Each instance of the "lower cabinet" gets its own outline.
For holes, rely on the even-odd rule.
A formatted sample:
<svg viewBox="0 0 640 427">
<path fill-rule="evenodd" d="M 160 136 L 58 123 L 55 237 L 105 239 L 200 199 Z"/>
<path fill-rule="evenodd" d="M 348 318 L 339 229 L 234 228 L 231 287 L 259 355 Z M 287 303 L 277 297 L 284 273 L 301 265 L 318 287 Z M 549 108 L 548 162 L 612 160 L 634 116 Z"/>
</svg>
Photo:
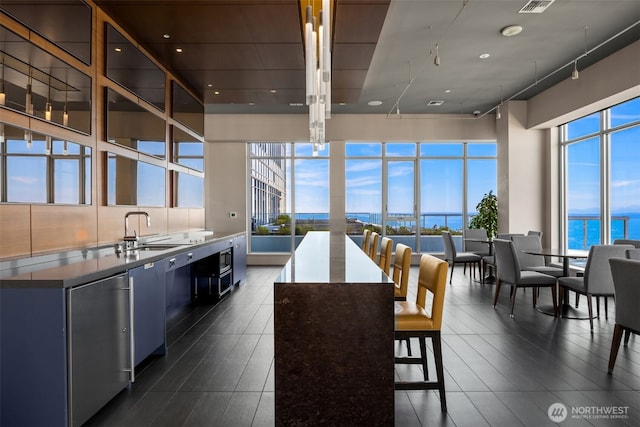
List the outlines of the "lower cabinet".
<svg viewBox="0 0 640 427">
<path fill-rule="evenodd" d="M 130 350 L 131 337 L 130 298 L 131 292 L 126 273 L 89 284 L 72 288 L 67 291 L 68 355 L 68 366 L 69 426 L 80 426 L 117 394 L 128 386 L 133 366 Z"/>
<path fill-rule="evenodd" d="M 166 267 L 166 260 L 158 260 L 129 270 L 129 283 L 133 290 L 133 308 L 134 364 L 137 365 L 151 354 L 162 355 L 166 353 L 166 293 L 165 289 Z"/>
</svg>

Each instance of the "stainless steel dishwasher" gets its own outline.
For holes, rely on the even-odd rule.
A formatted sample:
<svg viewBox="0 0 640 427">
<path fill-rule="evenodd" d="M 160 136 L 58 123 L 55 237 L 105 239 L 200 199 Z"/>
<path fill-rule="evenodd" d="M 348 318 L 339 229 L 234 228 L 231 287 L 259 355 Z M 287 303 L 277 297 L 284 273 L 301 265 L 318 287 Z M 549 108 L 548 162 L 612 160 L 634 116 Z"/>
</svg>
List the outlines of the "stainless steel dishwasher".
<svg viewBox="0 0 640 427">
<path fill-rule="evenodd" d="M 68 366 L 69 426 L 79 426 L 85 422 L 119 392 L 129 385 L 132 361 L 131 354 L 131 297 L 132 291 L 128 282 L 128 274 L 124 273 L 67 290 Z"/>
</svg>

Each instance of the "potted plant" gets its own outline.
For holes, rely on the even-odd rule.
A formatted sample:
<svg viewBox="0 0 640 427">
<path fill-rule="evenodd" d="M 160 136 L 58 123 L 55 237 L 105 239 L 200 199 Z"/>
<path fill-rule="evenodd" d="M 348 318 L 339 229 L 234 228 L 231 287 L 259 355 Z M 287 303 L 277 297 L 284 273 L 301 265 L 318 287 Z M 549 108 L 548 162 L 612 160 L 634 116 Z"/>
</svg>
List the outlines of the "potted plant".
<svg viewBox="0 0 640 427">
<path fill-rule="evenodd" d="M 497 233 L 498 207 L 496 195 L 491 191 L 486 193 L 476 207 L 477 213 L 470 221 L 469 227 L 476 229 L 483 228 L 487 231 L 487 236 L 489 239 L 493 239 Z"/>
</svg>

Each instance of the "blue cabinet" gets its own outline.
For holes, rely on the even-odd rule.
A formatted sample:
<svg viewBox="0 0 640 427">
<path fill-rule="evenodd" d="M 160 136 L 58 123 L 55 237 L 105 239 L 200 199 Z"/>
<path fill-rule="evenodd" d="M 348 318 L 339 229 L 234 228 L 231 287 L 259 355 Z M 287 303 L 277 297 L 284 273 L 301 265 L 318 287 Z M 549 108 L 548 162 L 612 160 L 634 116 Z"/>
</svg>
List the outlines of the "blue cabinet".
<svg viewBox="0 0 640 427">
<path fill-rule="evenodd" d="M 165 266 L 166 260 L 158 260 L 129 270 L 129 278 L 130 284 L 133 288 L 133 316 L 134 352 L 134 361 L 136 366 L 151 354 L 161 355 L 166 353 L 166 295 L 165 284 L 166 270 Z"/>
</svg>

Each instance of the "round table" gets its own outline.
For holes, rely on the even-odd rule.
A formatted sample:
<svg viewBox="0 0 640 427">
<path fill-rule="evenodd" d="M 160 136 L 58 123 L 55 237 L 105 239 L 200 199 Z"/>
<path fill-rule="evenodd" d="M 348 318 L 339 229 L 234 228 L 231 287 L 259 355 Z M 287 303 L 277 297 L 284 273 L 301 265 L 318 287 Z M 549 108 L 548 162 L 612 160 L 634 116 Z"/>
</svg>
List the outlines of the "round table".
<svg viewBox="0 0 640 427">
<path fill-rule="evenodd" d="M 524 252 L 529 254 L 560 258 L 562 259 L 563 277 L 569 277 L 570 273 L 569 259 L 585 259 L 589 256 L 587 251 L 580 251 L 571 249 L 553 248 L 543 248 L 539 250 L 525 250 Z M 589 319 L 588 314 L 581 311 L 569 304 L 568 290 L 564 289 L 563 303 L 560 309 L 561 316 L 564 318 L 579 319 Z M 542 306 L 537 308 L 539 312 L 550 315 L 555 315 L 553 308 L 553 306 Z"/>
</svg>

